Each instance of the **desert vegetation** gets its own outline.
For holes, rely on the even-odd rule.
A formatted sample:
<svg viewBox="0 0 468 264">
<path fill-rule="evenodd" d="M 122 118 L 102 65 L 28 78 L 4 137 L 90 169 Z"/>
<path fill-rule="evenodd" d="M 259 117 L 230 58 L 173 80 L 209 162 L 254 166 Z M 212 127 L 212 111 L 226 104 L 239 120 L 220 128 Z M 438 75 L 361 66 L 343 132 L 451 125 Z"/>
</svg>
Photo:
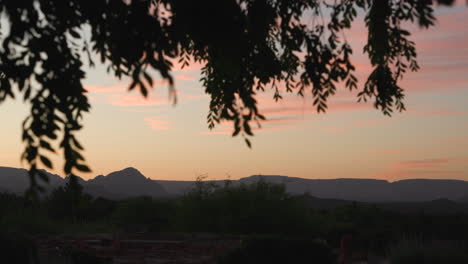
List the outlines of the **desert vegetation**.
<svg viewBox="0 0 468 264">
<path fill-rule="evenodd" d="M 242 236 L 244 240 L 243 247 L 219 259 L 220 263 L 239 263 L 233 260 L 249 263 L 241 260 L 246 254 L 254 256 L 249 261 L 259 260 L 268 252 L 275 252 L 279 254 L 275 259 L 279 261 L 284 257 L 280 253 L 287 243 L 297 245 L 294 250 L 299 251 L 287 253 L 300 256 L 301 247 L 316 248 L 327 248 L 314 258 L 337 260 L 342 236 L 349 233 L 352 237 L 351 250 L 365 255 L 370 254 L 391 258 L 394 263 L 421 263 L 412 261 L 420 256 L 447 252 L 442 249 L 436 250 L 430 249 L 442 244 L 454 251 L 453 256 L 461 259 L 467 256 L 458 253 L 463 247 L 453 247 L 443 241 L 456 241 L 463 246 L 468 236 L 468 215 L 463 213 L 451 214 L 427 213 L 423 211 L 405 212 L 390 211 L 379 206 L 354 202 L 332 208 L 324 209 L 317 205 L 322 201 L 307 194 L 299 195 L 289 195 L 283 185 L 270 183 L 261 180 L 255 183 L 234 185 L 227 181 L 222 186 L 200 180 L 184 196 L 168 199 L 157 199 L 149 197 L 138 197 L 122 200 L 109 200 L 92 196 L 70 186 L 60 187 L 38 201 L 33 202 L 21 196 L 4 193 L 0 195 L 0 225 L 2 245 L 1 250 L 12 254 L 16 251 L 18 256 L 34 255 L 34 246 L 32 242 L 37 236 L 52 235 L 68 235 L 104 233 L 113 234 L 132 234 L 136 233 L 155 234 L 209 234 Z M 417 238 L 418 244 L 407 238 Z M 313 250 L 306 250 L 307 254 L 315 254 Z M 26 263 L 34 257 L 24 259 L 22 263 Z M 252 255 L 251 251 L 257 252 L 258 256 Z M 10 250 L 14 244 L 15 251 Z"/>
</svg>

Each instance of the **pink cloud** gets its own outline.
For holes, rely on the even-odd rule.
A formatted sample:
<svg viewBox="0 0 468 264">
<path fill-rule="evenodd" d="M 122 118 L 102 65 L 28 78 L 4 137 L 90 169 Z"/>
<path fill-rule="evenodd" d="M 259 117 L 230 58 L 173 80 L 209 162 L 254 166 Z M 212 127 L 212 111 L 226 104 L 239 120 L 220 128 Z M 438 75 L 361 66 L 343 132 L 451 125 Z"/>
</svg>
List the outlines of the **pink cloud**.
<svg viewBox="0 0 468 264">
<path fill-rule="evenodd" d="M 275 102 L 273 98 L 262 96 L 259 97 L 258 103 L 260 111 L 263 114 L 267 117 L 284 116 L 294 116 L 296 117 L 311 114 L 318 114 L 315 106 L 312 105 L 312 98 L 304 98 L 294 95 L 291 97 L 285 98 L 283 101 Z M 363 111 L 374 110 L 372 103 L 369 102 L 365 103 L 358 103 L 356 98 L 347 100 L 336 100 L 332 99 L 327 103 L 328 107 L 326 111 L 327 114 L 355 111 Z"/>
<path fill-rule="evenodd" d="M 449 163 L 451 159 L 447 158 L 435 158 L 433 159 L 409 160 L 392 163 L 391 166 L 395 168 L 402 169 L 418 169 L 422 168 L 422 169 L 443 167 Z"/>
<path fill-rule="evenodd" d="M 261 121 L 261 125 L 266 124 L 287 124 L 295 122 L 305 121 L 305 119 L 303 118 L 297 117 L 299 118 L 291 117 L 274 117 L 276 118 L 271 118 Z"/>
<path fill-rule="evenodd" d="M 462 159 L 458 158 L 427 158 L 429 159 L 410 160 L 406 160 L 387 164 L 389 168 L 382 172 L 369 176 L 372 177 L 379 178 L 383 178 L 388 180 L 392 179 L 415 178 L 423 178 L 427 177 L 432 178 L 448 178 L 446 177 L 454 178 L 459 177 L 463 174 L 466 174 L 466 171 L 454 170 L 446 168 L 449 163 L 454 162 L 462 162 Z"/>
<path fill-rule="evenodd" d="M 439 178 L 437 179 L 446 178 L 455 178 L 459 177 L 466 172 L 458 170 L 390 170 L 392 171 L 387 171 L 370 176 L 373 178 L 378 178 L 390 180 L 398 180 L 412 178 Z"/>
<path fill-rule="evenodd" d="M 89 93 L 113 93 L 125 91 L 127 89 L 121 84 L 117 84 L 119 85 L 111 85 L 107 86 L 103 85 L 104 86 L 94 85 L 88 85 L 84 87 Z"/>
<path fill-rule="evenodd" d="M 367 151 L 372 154 L 376 154 L 391 155 L 398 155 L 402 153 L 402 150 L 386 149 L 375 149 Z"/>
<path fill-rule="evenodd" d="M 465 6 L 468 5 L 468 1 L 466 0 L 456 0 L 455 3 L 455 5 Z"/>
<path fill-rule="evenodd" d="M 176 72 L 177 71 L 184 72 L 189 71 L 200 70 L 205 64 L 206 63 L 194 62 L 193 60 L 189 61 L 189 65 L 182 67 L 183 63 L 179 62 L 180 58 L 176 58 L 171 61 L 173 65 L 172 70 L 172 71 Z"/>
<path fill-rule="evenodd" d="M 198 78 L 194 76 L 188 75 L 190 74 L 186 74 L 180 73 L 182 74 L 175 74 L 175 78 L 177 82 L 177 80 L 188 81 L 198 81 L 199 79 L 199 75 Z"/>
<path fill-rule="evenodd" d="M 297 123 L 304 120 L 301 119 L 285 118 L 276 118 L 272 119 L 261 121 L 261 126 L 259 127 L 255 122 L 251 122 L 250 124 L 252 131 L 256 134 L 266 132 L 279 131 L 288 130 L 292 130 L 297 129 Z M 213 130 L 210 130 L 199 132 L 199 134 L 204 135 L 230 135 L 234 132 L 233 124 L 228 122 L 223 122 L 217 125 Z"/>
<path fill-rule="evenodd" d="M 154 116 L 150 117 L 145 117 L 144 120 L 149 127 L 153 130 L 159 131 L 162 130 L 168 130 L 170 127 L 171 122 L 170 121 L 162 120 L 161 119 L 159 116 Z"/>
<path fill-rule="evenodd" d="M 466 26 L 466 17 L 468 8 L 452 8 L 436 16 L 438 20 L 436 26 L 428 30 L 421 30 L 416 26 L 411 26 L 411 39 L 416 41 L 416 45 L 418 53 L 418 59 L 421 69 L 419 72 L 408 72 L 403 80 L 400 84 L 407 92 L 426 92 L 430 91 L 445 92 L 453 91 L 463 89 L 468 89 L 468 84 L 465 73 L 468 72 L 468 36 L 460 33 Z M 348 41 L 352 42 L 353 48 L 357 51 L 365 43 L 367 36 L 366 34 L 367 30 L 362 22 L 359 18 L 353 25 L 353 28 L 347 32 L 346 36 Z M 356 74 L 359 80 L 359 88 L 361 90 L 371 69 L 367 55 L 358 52 L 351 58 L 356 67 Z M 465 1 L 458 1 L 458 4 L 466 4 Z M 338 92 L 343 91 L 339 88 Z"/>
<path fill-rule="evenodd" d="M 157 113 L 161 112 L 161 109 L 147 108 L 132 108 L 131 107 L 124 109 L 128 112 L 137 113 Z"/>
<path fill-rule="evenodd" d="M 169 99 L 165 100 L 164 100 L 160 97 L 149 96 L 148 98 L 144 98 L 141 94 L 114 94 L 116 95 L 112 95 L 109 99 L 109 103 L 113 105 L 120 106 L 148 106 L 163 105 L 168 104 L 170 103 Z"/>
<path fill-rule="evenodd" d="M 260 129 L 255 122 L 251 122 L 251 127 L 254 133 L 259 133 L 272 131 L 296 129 L 298 123 L 309 121 L 307 115 L 315 113 L 313 106 L 307 106 L 301 107 L 297 106 L 303 99 L 294 95 L 288 95 L 292 98 L 287 98 L 283 101 L 275 102 L 273 98 L 272 99 L 268 93 L 258 94 L 257 98 L 259 112 L 265 116 L 267 120 L 260 121 L 261 127 Z M 199 134 L 208 135 L 214 134 L 221 135 L 230 135 L 233 131 L 232 123 L 227 122 L 223 122 L 217 126 L 213 131 L 203 131 Z M 284 106 L 285 103 L 288 106 Z"/>
<path fill-rule="evenodd" d="M 315 112 L 315 110 L 311 107 L 275 107 L 271 108 L 261 109 L 260 111 L 267 119 L 268 120 L 272 118 L 283 117 L 298 117 L 303 116 L 306 114 L 310 114 Z"/>
<path fill-rule="evenodd" d="M 203 98 L 207 98 L 209 96 L 206 94 L 194 94 L 185 92 L 179 89 L 176 89 L 175 92 L 176 97 L 178 102 L 185 102 L 194 100 L 198 100 Z"/>
<path fill-rule="evenodd" d="M 455 137 L 448 137 L 441 138 L 441 141 L 445 143 L 452 144 L 461 144 L 468 143 L 468 136 L 457 136 Z"/>
<path fill-rule="evenodd" d="M 430 159 L 408 160 L 396 162 L 388 164 L 391 168 L 390 169 L 375 175 L 371 175 L 371 177 L 382 178 L 389 180 L 399 180 L 405 178 L 455 178 L 459 177 L 463 174 L 466 174 L 466 171 L 458 170 L 453 170 L 445 168 L 451 161 L 458 162 L 464 162 L 463 159 L 457 158 L 434 158 Z"/>
<path fill-rule="evenodd" d="M 259 130 L 253 121 L 251 125 L 254 132 L 261 132 L 297 129 L 299 123 L 311 122 L 311 117 L 319 115 L 315 107 L 308 103 L 304 103 L 304 99 L 300 97 L 294 99 L 275 102 L 273 98 L 263 96 L 259 96 L 259 110 L 267 119 L 259 122 L 262 124 Z M 365 111 L 373 109 L 372 105 L 367 103 L 359 103 L 347 100 L 331 101 L 326 114 L 354 111 Z M 354 129 L 359 129 L 381 125 L 385 121 L 363 120 L 360 120 L 332 126 L 321 126 L 319 129 L 330 132 L 342 132 Z M 204 131 L 199 134 L 218 134 L 227 135 L 232 134 L 232 125 L 229 123 L 222 123 L 212 131 Z M 293 98 L 298 96 L 292 95 Z M 301 104 L 304 106 L 296 106 Z"/>
<path fill-rule="evenodd" d="M 135 106 L 146 106 L 165 105 L 169 105 L 173 103 L 165 92 L 161 93 L 159 88 L 158 90 L 152 89 L 148 90 L 149 94 L 147 98 L 142 96 L 139 91 L 128 91 L 126 84 L 121 83 L 116 85 L 102 86 L 94 86 L 90 85 L 85 87 L 89 92 L 94 103 L 95 102 L 103 101 L 112 105 L 128 107 Z M 204 97 L 207 95 L 201 94 L 194 94 L 175 89 L 178 101 L 187 101 L 196 100 Z M 92 97 L 98 95 L 100 97 Z"/>
<path fill-rule="evenodd" d="M 217 128 L 212 129 L 214 130 L 210 130 L 199 132 L 200 135 L 231 135 L 233 132 L 232 128 L 230 129 L 226 128 L 221 128 L 223 129 Z"/>
<path fill-rule="evenodd" d="M 384 121 L 366 120 L 360 120 L 358 121 L 354 121 L 346 123 L 344 123 L 336 125 L 323 125 L 319 127 L 320 130 L 328 132 L 337 133 L 349 132 L 349 131 L 357 129 L 362 129 L 366 128 L 375 127 L 384 124 Z"/>
<path fill-rule="evenodd" d="M 355 101 L 334 101 L 329 103 L 328 107 L 328 111 L 331 113 L 338 112 L 342 112 L 347 111 L 345 112 L 352 111 L 362 111 L 375 110 L 371 102 L 359 102 L 361 103 L 356 102 L 357 100 Z"/>
<path fill-rule="evenodd" d="M 107 85 L 84 85 L 84 88 L 90 93 L 106 94 L 111 93 L 118 93 L 127 92 L 129 87 L 131 83 L 131 81 L 129 78 L 125 78 L 121 80 L 116 78 L 114 78 L 115 83 L 117 84 Z M 154 74 L 152 74 L 153 80 L 153 87 L 146 87 L 150 89 L 158 87 L 158 88 L 163 86 L 168 87 L 169 87 L 169 85 L 167 81 L 161 78 Z"/>
<path fill-rule="evenodd" d="M 453 161 L 458 162 L 464 163 L 468 163 L 468 157 L 457 157 L 459 158 L 454 158 Z"/>
<path fill-rule="evenodd" d="M 443 109 L 437 110 L 412 110 L 410 109 L 406 112 L 413 114 L 424 116 L 459 116 L 468 115 L 468 111 L 452 110 L 441 110 Z"/>
<path fill-rule="evenodd" d="M 444 93 L 468 89 L 467 81 L 460 76 L 453 79 L 438 78 L 436 75 L 432 77 L 427 77 L 427 78 L 407 80 L 403 82 L 401 86 L 405 89 L 406 92 L 435 92 Z"/>
<path fill-rule="evenodd" d="M 463 56 L 463 54 L 459 54 L 460 50 L 467 50 L 466 41 L 466 37 L 462 36 L 458 37 L 450 37 L 442 36 L 439 38 L 434 39 L 428 40 L 430 39 L 419 40 L 416 45 L 416 48 L 421 52 L 423 56 L 429 56 L 454 55 L 458 54 Z"/>
</svg>

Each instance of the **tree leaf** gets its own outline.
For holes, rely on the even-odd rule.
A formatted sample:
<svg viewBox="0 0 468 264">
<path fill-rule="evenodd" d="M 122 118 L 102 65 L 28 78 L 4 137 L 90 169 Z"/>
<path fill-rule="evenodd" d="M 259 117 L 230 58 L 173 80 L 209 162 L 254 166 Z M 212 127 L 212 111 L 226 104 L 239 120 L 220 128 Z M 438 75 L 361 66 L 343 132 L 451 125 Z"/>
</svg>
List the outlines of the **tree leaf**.
<svg viewBox="0 0 468 264">
<path fill-rule="evenodd" d="M 245 142 L 250 149 L 252 147 L 251 143 L 249 139 L 245 138 Z"/>
<path fill-rule="evenodd" d="M 40 155 L 40 159 L 41 161 L 47 168 L 51 169 L 53 168 L 52 165 L 51 161 L 46 157 L 42 155 Z"/>
<path fill-rule="evenodd" d="M 78 170 L 82 172 L 91 172 L 91 170 L 88 166 L 81 164 L 77 164 L 76 163 L 75 168 Z"/>
</svg>

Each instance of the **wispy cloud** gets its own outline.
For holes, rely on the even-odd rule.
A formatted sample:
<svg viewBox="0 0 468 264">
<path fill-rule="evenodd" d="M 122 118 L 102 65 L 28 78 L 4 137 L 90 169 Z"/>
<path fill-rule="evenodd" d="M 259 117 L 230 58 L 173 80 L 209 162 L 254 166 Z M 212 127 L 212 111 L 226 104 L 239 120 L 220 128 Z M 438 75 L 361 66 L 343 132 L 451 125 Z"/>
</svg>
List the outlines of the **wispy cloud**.
<svg viewBox="0 0 468 264">
<path fill-rule="evenodd" d="M 444 140 L 445 142 L 453 144 L 468 143 L 468 136 L 460 136 L 458 137 L 450 137 Z"/>
<path fill-rule="evenodd" d="M 254 122 L 250 123 L 252 132 L 256 134 L 260 133 L 276 131 L 293 130 L 298 128 L 297 123 L 304 120 L 300 119 L 288 118 L 273 118 L 262 121 L 260 127 Z M 203 135 L 230 135 L 234 132 L 233 124 L 228 122 L 223 122 L 217 125 L 213 130 L 202 131 L 197 134 Z"/>
<path fill-rule="evenodd" d="M 422 169 L 429 168 L 438 168 L 443 167 L 448 164 L 451 160 L 452 159 L 446 158 L 433 158 L 431 159 L 409 160 L 401 161 L 394 163 L 391 164 L 392 167 L 400 169 L 417 169 L 424 168 Z"/>
<path fill-rule="evenodd" d="M 458 178 L 468 173 L 468 171 L 460 170 L 459 164 L 468 164 L 468 157 L 455 157 L 449 158 L 443 157 L 445 158 L 432 158 L 400 161 L 387 164 L 387 169 L 380 173 L 375 175 L 370 175 L 373 177 L 398 180 L 398 179 L 409 178 Z M 451 164 L 455 166 L 454 168 Z"/>
<path fill-rule="evenodd" d="M 120 84 L 116 85 L 88 85 L 84 87 L 88 92 L 92 94 L 111 93 L 116 93 L 121 92 L 126 90 L 124 86 Z"/>
<path fill-rule="evenodd" d="M 168 104 L 170 103 L 169 99 L 164 100 L 160 97 L 154 96 L 150 96 L 146 98 L 139 94 L 116 94 L 111 96 L 108 100 L 111 105 L 122 106 L 128 107 L 129 106 L 151 106 Z"/>
<path fill-rule="evenodd" d="M 261 132 L 298 129 L 302 124 L 314 122 L 314 117 L 320 116 L 314 106 L 304 103 L 302 98 L 295 100 L 287 100 L 286 105 L 281 102 L 276 102 L 271 98 L 260 97 L 259 104 L 260 113 L 266 117 L 266 120 L 260 121 L 261 128 L 257 127 L 253 121 L 251 125 L 254 132 Z M 355 129 L 360 129 L 370 127 L 379 126 L 385 122 L 381 120 L 353 120 L 334 125 L 321 125 L 318 129 L 329 132 L 343 132 Z M 352 111 L 368 111 L 373 109 L 370 104 L 359 103 L 348 100 L 331 101 L 326 115 L 331 114 Z M 213 131 L 203 131 L 199 134 L 232 134 L 232 124 L 228 123 L 221 123 Z"/>
<path fill-rule="evenodd" d="M 323 125 L 319 127 L 320 130 L 328 132 L 337 133 L 349 132 L 349 131 L 357 129 L 361 129 L 380 126 L 381 125 L 385 123 L 385 121 L 381 120 L 358 120 L 354 121 L 349 121 L 338 124 L 328 125 Z"/>
<path fill-rule="evenodd" d="M 406 111 L 409 113 L 421 116 L 459 116 L 468 115 L 468 111 L 458 110 L 452 110 L 442 109 L 430 110 L 416 109 L 414 110 L 410 109 Z"/>
<path fill-rule="evenodd" d="M 376 154 L 393 155 L 397 155 L 402 153 L 403 151 L 399 149 L 371 149 L 373 150 L 369 150 L 368 153 L 372 154 Z"/>
<path fill-rule="evenodd" d="M 199 80 L 200 79 L 199 74 L 191 73 L 193 74 L 183 72 L 181 73 L 176 73 L 174 77 L 176 81 L 180 80 L 181 81 L 194 81 L 194 82 Z"/>
<path fill-rule="evenodd" d="M 138 91 L 128 91 L 126 86 L 122 83 L 117 85 L 101 86 L 94 86 L 90 85 L 85 87 L 91 95 L 93 102 L 98 103 L 102 103 L 129 108 L 134 106 L 138 107 L 145 106 L 168 105 L 174 104 L 173 98 L 169 98 L 169 92 L 159 89 L 152 89 L 148 90 L 149 94 L 146 98 Z M 193 91 L 187 92 L 177 89 L 175 91 L 177 98 L 177 102 L 184 102 L 201 99 L 207 95 L 195 93 Z"/>
<path fill-rule="evenodd" d="M 396 180 L 412 178 L 436 178 L 440 179 L 447 178 L 457 178 L 467 172 L 456 170 L 433 170 L 427 169 L 425 170 L 396 170 L 386 171 L 372 176 L 372 177 L 390 180 Z"/>
<path fill-rule="evenodd" d="M 297 98 L 288 98 L 288 100 L 276 102 L 271 98 L 259 100 L 259 107 L 261 112 L 267 117 L 288 116 L 292 116 L 299 117 L 311 114 L 318 114 L 316 107 L 312 105 L 311 101 L 303 98 L 299 97 Z M 359 103 L 354 99 L 340 100 L 332 100 L 328 103 L 328 107 L 326 113 L 329 114 L 339 113 L 353 111 L 370 111 L 374 109 L 371 103 Z"/>
<path fill-rule="evenodd" d="M 199 132 L 198 134 L 203 135 L 231 135 L 233 132 L 232 128 L 230 129 L 227 127 L 219 128 L 221 127 L 217 127 L 212 130 L 208 130 Z"/>
<path fill-rule="evenodd" d="M 162 120 L 161 117 L 157 116 L 154 116 L 150 117 L 145 117 L 144 120 L 149 127 L 153 130 L 159 131 L 163 130 L 167 130 L 170 129 L 171 122 L 166 120 Z"/>
<path fill-rule="evenodd" d="M 384 171 L 374 175 L 371 175 L 371 177 L 382 178 L 389 180 L 393 179 L 414 178 L 455 178 L 467 172 L 456 169 L 452 169 L 449 167 L 449 163 L 456 163 L 460 161 L 459 159 L 455 158 L 448 158 L 445 157 L 441 158 L 432 158 L 409 160 L 405 160 L 394 162 L 389 163 L 384 167 Z"/>
</svg>

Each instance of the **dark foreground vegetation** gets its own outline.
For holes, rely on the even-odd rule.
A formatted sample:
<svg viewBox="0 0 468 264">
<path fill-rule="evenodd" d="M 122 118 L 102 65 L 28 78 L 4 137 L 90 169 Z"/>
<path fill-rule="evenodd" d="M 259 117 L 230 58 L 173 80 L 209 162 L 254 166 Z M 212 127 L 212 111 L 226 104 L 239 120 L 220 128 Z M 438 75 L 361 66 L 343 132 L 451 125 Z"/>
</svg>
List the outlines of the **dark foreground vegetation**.
<svg viewBox="0 0 468 264">
<path fill-rule="evenodd" d="M 83 193 L 79 185 L 71 183 L 57 189 L 39 201 L 34 202 L 13 194 L 0 193 L 0 249 L 3 259 L 15 260 L 7 263 L 34 263 L 36 254 L 34 239 L 39 236 L 98 234 L 146 234 L 157 236 L 163 234 L 206 234 L 242 237 L 242 246 L 219 257 L 217 263 L 300 263 L 304 260 L 314 259 L 319 263 L 337 263 L 344 243 L 354 255 L 375 255 L 390 259 L 393 263 L 468 263 L 465 244 L 468 237 L 468 215 L 462 212 L 452 213 L 436 213 L 423 210 L 401 211 L 389 210 L 377 205 L 357 203 L 350 203 L 325 209 L 317 205 L 321 201 L 308 195 L 292 196 L 286 193 L 284 186 L 261 181 L 248 185 L 232 185 L 229 181 L 220 187 L 208 182 L 198 181 L 192 190 L 181 197 L 172 199 L 154 199 L 147 196 L 118 201 L 95 198 Z M 93 263 L 92 256 L 80 255 L 75 252 L 76 263 Z M 420 257 L 438 254 L 425 262 Z M 458 260 L 447 262 L 447 254 Z"/>
</svg>

